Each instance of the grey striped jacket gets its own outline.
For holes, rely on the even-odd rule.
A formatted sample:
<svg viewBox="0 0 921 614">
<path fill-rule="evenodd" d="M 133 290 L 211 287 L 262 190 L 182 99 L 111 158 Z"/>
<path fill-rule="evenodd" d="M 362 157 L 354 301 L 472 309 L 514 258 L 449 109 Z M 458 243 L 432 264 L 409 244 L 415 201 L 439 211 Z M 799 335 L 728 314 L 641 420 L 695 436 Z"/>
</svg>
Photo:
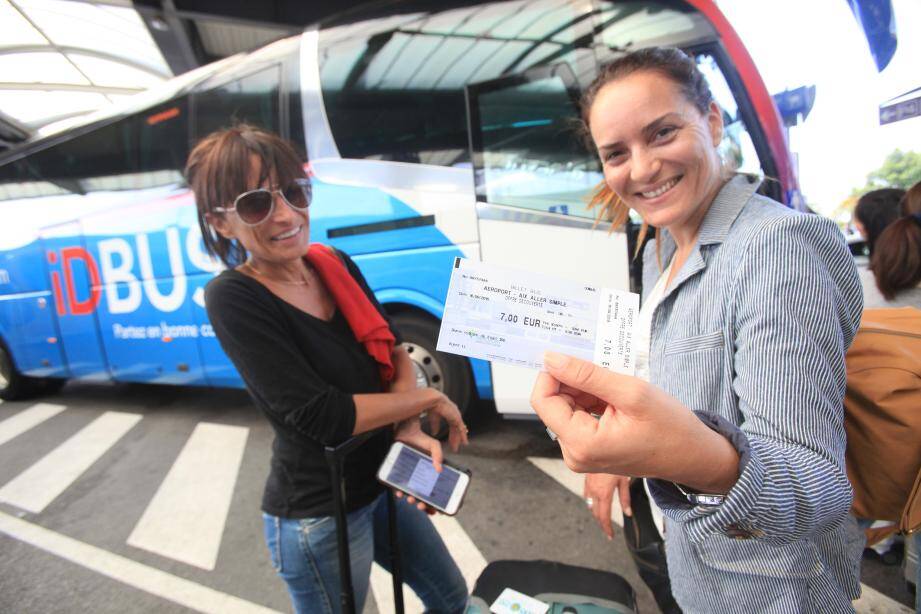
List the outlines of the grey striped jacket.
<svg viewBox="0 0 921 614">
<path fill-rule="evenodd" d="M 727 436 L 740 452 L 740 478 L 718 508 L 693 507 L 670 483 L 650 479 L 651 492 L 667 517 L 666 542 L 669 573 L 677 601 L 686 612 L 849 612 L 859 592 L 859 564 L 863 541 L 849 512 L 852 496 L 844 465 L 843 397 L 845 389 L 845 355 L 858 327 L 863 302 L 857 271 L 840 232 L 829 219 L 795 212 L 756 193 L 758 180 L 738 174 L 721 190 L 703 220 L 696 248 L 673 281 L 653 315 L 650 348 L 650 380 L 681 400 L 715 429 Z M 644 288 L 651 289 L 660 274 L 653 240 L 644 252 Z M 662 266 L 673 256 L 675 244 L 665 231 L 659 236 Z"/>
</svg>

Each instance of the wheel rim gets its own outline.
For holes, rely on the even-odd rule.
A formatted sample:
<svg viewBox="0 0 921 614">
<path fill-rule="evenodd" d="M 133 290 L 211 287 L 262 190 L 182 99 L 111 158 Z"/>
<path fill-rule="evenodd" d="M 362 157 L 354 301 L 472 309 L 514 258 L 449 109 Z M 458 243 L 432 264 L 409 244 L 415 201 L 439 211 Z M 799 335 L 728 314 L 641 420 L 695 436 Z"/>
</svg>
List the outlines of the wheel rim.
<svg viewBox="0 0 921 614">
<path fill-rule="evenodd" d="M 434 388 L 442 392 L 444 391 L 444 378 L 442 370 L 435 356 L 422 346 L 408 342 L 403 344 L 412 361 L 417 381 L 417 387 L 423 388 L 428 387 Z"/>
<path fill-rule="evenodd" d="M 8 355 L 5 349 L 0 346 L 0 390 L 6 390 L 9 386 L 12 373 L 12 364 Z"/>
</svg>

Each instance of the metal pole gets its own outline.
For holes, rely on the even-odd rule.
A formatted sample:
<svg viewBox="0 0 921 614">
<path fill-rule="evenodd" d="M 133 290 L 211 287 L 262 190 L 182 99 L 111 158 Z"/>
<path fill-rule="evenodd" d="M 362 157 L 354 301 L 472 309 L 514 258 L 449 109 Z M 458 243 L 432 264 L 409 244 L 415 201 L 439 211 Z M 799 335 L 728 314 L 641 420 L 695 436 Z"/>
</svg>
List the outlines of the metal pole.
<svg viewBox="0 0 921 614">
<path fill-rule="evenodd" d="M 337 536 L 339 560 L 340 592 L 340 602 L 342 610 L 345 614 L 355 614 L 355 606 L 350 564 L 350 555 L 348 535 L 347 517 L 344 504 L 345 498 L 345 486 L 342 474 L 342 462 L 340 456 L 334 448 L 326 447 L 326 457 L 329 464 L 332 481 L 332 485 L 335 495 L 333 499 L 335 520 L 337 525 Z"/>
<path fill-rule="evenodd" d="M 398 503 L 393 491 L 388 489 L 388 512 L 390 547 L 390 563 L 393 586 L 394 602 L 395 610 L 396 614 L 404 614 L 403 586 L 399 546 L 397 517 L 396 512 Z"/>
</svg>

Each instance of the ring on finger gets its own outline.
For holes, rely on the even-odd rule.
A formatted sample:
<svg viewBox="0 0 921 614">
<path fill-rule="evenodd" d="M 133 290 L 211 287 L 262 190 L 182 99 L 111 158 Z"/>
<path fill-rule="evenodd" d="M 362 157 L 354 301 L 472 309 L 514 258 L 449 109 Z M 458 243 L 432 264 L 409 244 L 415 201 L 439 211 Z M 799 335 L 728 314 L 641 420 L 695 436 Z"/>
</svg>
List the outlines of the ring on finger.
<svg viewBox="0 0 921 614">
<path fill-rule="evenodd" d="M 586 506 L 590 509 L 593 507 L 594 501 L 592 497 L 587 497 L 585 500 Z"/>
</svg>

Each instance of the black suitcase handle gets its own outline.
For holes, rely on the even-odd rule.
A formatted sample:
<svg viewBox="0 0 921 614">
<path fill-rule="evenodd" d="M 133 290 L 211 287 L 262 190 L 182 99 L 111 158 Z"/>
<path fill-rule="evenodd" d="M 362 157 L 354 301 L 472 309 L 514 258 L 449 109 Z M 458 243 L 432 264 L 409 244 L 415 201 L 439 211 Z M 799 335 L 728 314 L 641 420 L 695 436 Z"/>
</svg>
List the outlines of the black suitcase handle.
<svg viewBox="0 0 921 614">
<path fill-rule="evenodd" d="M 345 508 L 345 484 L 343 466 L 346 456 L 362 446 L 365 442 L 379 431 L 371 431 L 351 438 L 336 446 L 325 446 L 325 455 L 330 471 L 334 491 L 333 495 L 334 513 L 336 524 L 340 579 L 340 604 L 343 614 L 355 614 L 355 604 L 353 584 L 351 574 L 347 519 Z M 388 519 L 390 539 L 390 563 L 393 586 L 395 614 L 404 614 L 404 606 L 402 588 L 402 577 L 399 550 L 396 510 L 397 501 L 392 490 L 388 490 Z"/>
</svg>

